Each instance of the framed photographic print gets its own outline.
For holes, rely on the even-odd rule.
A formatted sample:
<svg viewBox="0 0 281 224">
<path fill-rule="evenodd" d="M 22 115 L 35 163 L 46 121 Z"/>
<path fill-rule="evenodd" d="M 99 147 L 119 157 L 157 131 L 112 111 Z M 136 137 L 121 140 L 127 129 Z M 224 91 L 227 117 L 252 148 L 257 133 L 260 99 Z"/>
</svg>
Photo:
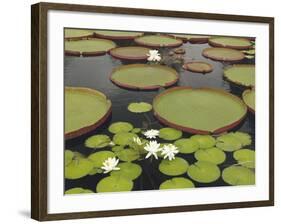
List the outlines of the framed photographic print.
<svg viewBox="0 0 281 224">
<path fill-rule="evenodd" d="M 130 215 L 265 206 L 274 205 L 274 18 L 142 9 L 48 3 L 40 3 L 32 6 L 32 218 L 42 221 L 49 220 Z"/>
</svg>

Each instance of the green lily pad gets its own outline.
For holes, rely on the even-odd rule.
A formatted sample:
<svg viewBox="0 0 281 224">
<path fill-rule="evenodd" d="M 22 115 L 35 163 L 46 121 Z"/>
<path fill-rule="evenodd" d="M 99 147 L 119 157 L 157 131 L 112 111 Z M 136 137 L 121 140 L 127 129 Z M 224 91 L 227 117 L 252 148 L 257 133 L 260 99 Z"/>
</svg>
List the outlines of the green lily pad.
<svg viewBox="0 0 281 224">
<path fill-rule="evenodd" d="M 72 188 L 65 191 L 65 194 L 77 194 L 90 193 L 94 193 L 92 190 L 88 189 L 81 188 L 79 187 L 74 187 L 76 188 Z"/>
<path fill-rule="evenodd" d="M 243 50 L 242 52 L 248 55 L 255 55 L 255 49 L 252 49 L 248 50 Z"/>
<path fill-rule="evenodd" d="M 253 90 L 248 90 L 250 89 L 246 90 L 245 90 L 242 95 L 242 98 L 245 103 L 248 107 L 250 111 L 255 112 L 255 90 L 251 89 Z"/>
<path fill-rule="evenodd" d="M 121 150 L 116 152 L 117 157 L 121 160 L 123 161 L 130 162 L 136 160 L 140 158 L 140 154 L 138 150 L 135 150 L 130 148 L 128 149 Z"/>
<path fill-rule="evenodd" d="M 89 172 L 88 176 L 89 175 L 92 176 L 96 174 L 103 173 L 103 170 L 101 168 L 95 167 Z"/>
<path fill-rule="evenodd" d="M 161 184 L 159 188 L 160 190 L 169 189 L 176 189 L 189 188 L 193 188 L 195 187 L 192 181 L 186 178 L 180 177 L 176 177 L 165 181 L 162 183 Z"/>
<path fill-rule="evenodd" d="M 218 47 L 222 47 L 236 49 L 242 50 L 244 49 L 248 49 L 252 46 L 251 41 L 245 38 L 229 37 L 215 37 L 209 39 L 209 43 L 211 46 Z"/>
<path fill-rule="evenodd" d="M 254 59 L 255 57 L 255 55 L 245 55 L 245 58 L 250 59 Z"/>
<path fill-rule="evenodd" d="M 202 55 L 205 57 L 218 61 L 234 62 L 238 61 L 243 60 L 245 56 L 244 53 L 238 50 L 227 48 L 218 47 L 215 47 L 211 48 L 207 48 L 203 50 Z"/>
<path fill-rule="evenodd" d="M 226 156 L 224 152 L 220 149 L 214 147 L 212 148 L 205 149 L 201 149 L 197 151 L 196 151 L 194 155 L 197 160 L 200 161 L 205 161 L 210 162 L 216 164 L 220 164 L 224 162 L 226 158 Z"/>
<path fill-rule="evenodd" d="M 135 38 L 143 35 L 144 34 L 140 32 L 124 31 L 120 31 L 102 30 L 96 30 L 95 33 L 96 36 L 100 38 L 103 38 L 113 40 L 128 40 L 133 39 Z"/>
<path fill-rule="evenodd" d="M 115 58 L 126 60 L 145 60 L 149 57 L 148 56 L 150 49 L 145 47 L 133 46 L 128 46 L 124 47 L 120 47 L 110 50 L 110 54 Z"/>
<path fill-rule="evenodd" d="M 109 136 L 100 134 L 101 135 L 95 135 L 90 137 L 86 139 L 85 144 L 86 147 L 91 148 L 103 148 L 107 146 L 108 146 L 111 141 L 110 137 Z"/>
<path fill-rule="evenodd" d="M 247 146 L 251 144 L 252 142 L 251 136 L 247 133 L 241 132 L 236 131 L 238 132 L 232 132 L 228 134 L 231 135 L 237 138 L 241 143 L 242 147 L 245 146 Z"/>
<path fill-rule="evenodd" d="M 224 169 L 222 173 L 222 177 L 225 182 L 231 185 L 235 185 L 233 186 L 240 185 L 254 185 L 255 183 L 255 173 L 251 170 L 245 167 L 241 166 L 236 166 L 234 165 Z"/>
<path fill-rule="evenodd" d="M 162 92 L 153 99 L 153 108 L 156 118 L 168 126 L 191 133 L 201 134 L 220 133 L 230 129 L 238 125 L 247 113 L 247 108 L 240 98 L 222 90 L 216 89 L 193 89 L 189 87 L 174 87 Z"/>
<path fill-rule="evenodd" d="M 110 149 L 114 152 L 117 152 L 125 149 L 123 148 L 125 147 L 121 146 L 118 145 L 113 147 Z"/>
<path fill-rule="evenodd" d="M 197 141 L 190 139 L 186 138 L 184 139 L 180 139 L 174 142 L 174 144 L 177 148 L 178 147 L 179 152 L 182 153 L 187 154 L 192 153 L 198 150 L 199 148 L 199 143 Z"/>
<path fill-rule="evenodd" d="M 132 143 L 134 138 L 139 137 L 136 134 L 128 132 L 120 132 L 116 134 L 115 134 L 113 138 L 113 142 L 118 145 L 123 145 L 121 146 L 130 145 Z"/>
<path fill-rule="evenodd" d="M 202 149 L 210 148 L 214 146 L 216 143 L 216 142 L 215 138 L 209 135 L 192 135 L 190 139 L 197 142 L 199 144 L 199 148 Z"/>
<path fill-rule="evenodd" d="M 233 82 L 233 83 L 247 87 L 251 87 L 255 86 L 255 65 L 243 64 L 238 64 L 227 68 L 224 71 L 224 77 L 231 82 Z"/>
<path fill-rule="evenodd" d="M 224 134 L 226 135 L 219 136 L 217 139 L 216 147 L 222 149 L 224 151 L 231 152 L 236 150 L 241 149 L 242 145 L 241 141 L 238 138 L 231 134 Z"/>
<path fill-rule="evenodd" d="M 115 170 L 110 173 L 111 176 L 119 176 L 124 177 L 128 179 L 133 180 L 137 179 L 141 174 L 142 173 L 142 169 L 140 165 L 133 163 L 129 162 L 126 162 L 118 164 L 118 168 L 119 166 L 120 170 Z"/>
<path fill-rule="evenodd" d="M 148 112 L 152 110 L 152 105 L 148 103 L 144 102 L 141 102 L 137 103 L 130 103 L 128 107 L 128 109 L 130 112 L 137 113 L 141 113 Z"/>
<path fill-rule="evenodd" d="M 140 45 L 142 46 L 155 47 L 177 47 L 182 45 L 184 43 L 180 40 L 166 35 L 144 35 L 146 36 L 139 37 L 135 39 L 135 42 Z"/>
<path fill-rule="evenodd" d="M 112 133 L 115 134 L 121 132 L 128 132 L 132 130 L 133 129 L 133 125 L 131 123 L 127 122 L 116 122 L 114 123 L 113 123 L 110 125 L 108 130 Z"/>
<path fill-rule="evenodd" d="M 154 65 L 144 64 L 131 64 L 129 65 L 123 65 L 116 68 L 113 71 L 110 78 L 112 82 L 119 86 L 130 89 L 149 90 L 158 89 L 164 87 L 171 86 L 177 82 L 179 77 L 177 71 L 167 66 L 152 64 Z"/>
<path fill-rule="evenodd" d="M 131 132 L 137 134 L 141 132 L 141 128 L 135 128 L 131 130 Z"/>
<path fill-rule="evenodd" d="M 93 168 L 93 164 L 90 160 L 86 158 L 74 157 L 71 162 L 67 165 L 65 166 L 65 170 L 64 174 L 66 179 L 78 179 L 83 177 L 89 174 L 89 173 Z"/>
<path fill-rule="evenodd" d="M 73 39 L 76 40 L 81 39 L 85 37 L 92 37 L 94 33 L 94 30 L 86 29 L 72 29 L 68 28 L 64 30 L 64 38 L 71 40 Z"/>
<path fill-rule="evenodd" d="M 254 150 L 246 149 L 242 149 L 235 151 L 233 154 L 234 159 L 237 160 L 240 165 L 245 167 L 248 168 L 255 168 L 255 152 Z"/>
<path fill-rule="evenodd" d="M 178 139 L 182 137 L 182 131 L 174 129 L 175 128 L 163 128 L 159 130 L 159 137 L 165 140 L 174 140 Z"/>
<path fill-rule="evenodd" d="M 71 163 L 74 156 L 74 153 L 70 150 L 65 150 L 64 153 L 64 162 L 65 166 L 69 165 Z"/>
<path fill-rule="evenodd" d="M 159 163 L 159 168 L 160 172 L 161 172 L 166 175 L 171 176 L 176 176 L 184 174 L 187 170 L 189 166 L 188 162 L 184 159 L 176 156 L 174 160 L 162 160 L 160 164 Z"/>
<path fill-rule="evenodd" d="M 69 139 L 80 136 L 95 129 L 105 122 L 107 118 L 110 114 L 111 108 L 111 103 L 104 94 L 100 92 L 93 89 L 84 88 L 76 87 L 66 87 L 65 90 L 65 138 Z"/>
<path fill-rule="evenodd" d="M 92 163 L 95 166 L 93 167 L 99 168 L 103 166 L 103 162 L 109 158 L 116 157 L 115 153 L 114 153 L 110 151 L 98 151 L 100 152 L 96 152 L 89 155 L 88 158 Z"/>
<path fill-rule="evenodd" d="M 203 183 L 210 183 L 215 181 L 219 178 L 221 174 L 220 170 L 218 166 L 212 163 L 205 161 L 199 161 L 195 163 L 191 165 L 190 165 L 187 172 L 190 178 L 198 182 Z"/>
<path fill-rule="evenodd" d="M 130 191 L 132 190 L 134 185 L 132 180 L 116 175 L 118 176 L 110 176 L 106 177 L 99 181 L 96 187 L 96 192 L 100 193 L 103 192 L 115 192 Z"/>
</svg>

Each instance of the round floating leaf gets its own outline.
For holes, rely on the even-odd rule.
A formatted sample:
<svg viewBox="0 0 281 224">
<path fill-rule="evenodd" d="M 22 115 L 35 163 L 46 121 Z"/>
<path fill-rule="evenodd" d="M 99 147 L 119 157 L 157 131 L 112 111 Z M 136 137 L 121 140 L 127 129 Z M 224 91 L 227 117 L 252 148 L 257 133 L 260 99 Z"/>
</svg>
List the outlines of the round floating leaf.
<svg viewBox="0 0 281 224">
<path fill-rule="evenodd" d="M 70 150 L 65 150 L 64 153 L 64 162 L 65 166 L 69 165 L 71 163 L 74 156 L 74 153 Z"/>
<path fill-rule="evenodd" d="M 99 173 L 103 173 L 103 170 L 100 168 L 95 167 L 88 173 L 90 174 L 87 174 L 92 176 Z"/>
<path fill-rule="evenodd" d="M 243 60 L 245 56 L 243 52 L 241 52 L 238 50 L 226 48 L 217 48 L 213 47 L 215 48 L 207 48 L 203 50 L 202 55 L 208 58 L 219 61 L 225 61 L 234 62 L 238 61 Z"/>
<path fill-rule="evenodd" d="M 211 46 L 218 47 L 223 47 L 235 49 L 241 50 L 246 49 L 248 49 L 252 47 L 251 41 L 245 38 L 226 37 L 215 37 L 209 39 L 209 43 Z"/>
<path fill-rule="evenodd" d="M 248 55 L 255 55 L 255 49 L 252 49 L 248 50 L 243 50 L 242 52 Z"/>
<path fill-rule="evenodd" d="M 100 92 L 93 89 L 74 87 L 66 87 L 65 90 L 65 138 L 69 139 L 80 136 L 86 133 L 95 129 L 104 123 L 110 114 L 111 110 L 111 103 L 104 94 Z"/>
<path fill-rule="evenodd" d="M 124 31 L 120 31 L 102 30 L 96 30 L 95 33 L 96 36 L 102 38 L 113 40 L 128 40 L 133 39 L 135 38 L 143 35 L 143 33 L 139 32 Z"/>
<path fill-rule="evenodd" d="M 192 72 L 203 73 L 208 73 L 213 71 L 213 66 L 211 64 L 204 62 L 199 61 L 195 62 L 188 62 L 184 64 L 183 65 L 182 67 L 186 70 L 188 70 Z"/>
<path fill-rule="evenodd" d="M 113 147 L 110 149 L 114 152 L 117 152 L 125 149 L 123 148 L 125 147 L 121 146 L 118 145 Z"/>
<path fill-rule="evenodd" d="M 194 89 L 187 87 L 174 87 L 163 92 L 156 96 L 153 101 L 153 107 L 155 115 L 161 122 L 167 125 L 187 132 L 199 134 L 220 133 L 237 126 L 243 119 L 247 112 L 247 108 L 240 98 L 222 90 L 216 89 Z"/>
<path fill-rule="evenodd" d="M 220 170 L 218 166 L 212 163 L 204 161 L 199 161 L 195 163 L 191 165 L 190 165 L 187 172 L 191 179 L 201 183 L 210 183 L 216 181 L 220 176 L 221 175 Z"/>
<path fill-rule="evenodd" d="M 255 90 L 251 89 L 253 90 L 245 90 L 242 95 L 243 100 L 248 107 L 251 112 L 255 112 Z"/>
<path fill-rule="evenodd" d="M 187 154 L 192 153 L 199 149 L 199 143 L 196 141 L 191 139 L 185 138 L 187 139 L 180 139 L 176 141 L 175 141 L 174 145 L 177 147 L 178 147 L 179 152 L 182 153 Z"/>
<path fill-rule="evenodd" d="M 251 144 L 252 142 L 251 136 L 247 133 L 241 132 L 233 132 L 228 134 L 231 135 L 238 139 L 241 143 L 242 147 L 245 146 L 247 146 Z"/>
<path fill-rule="evenodd" d="M 94 30 L 84 29 L 69 29 L 69 28 L 64 30 L 64 38 L 68 40 L 77 40 L 82 39 L 86 37 L 92 37 L 94 33 Z"/>
<path fill-rule="evenodd" d="M 209 36 L 200 35 L 196 35 L 180 34 L 171 34 L 175 37 L 179 39 L 181 39 L 185 42 L 189 41 L 190 43 L 195 44 L 200 44 L 207 43 L 209 38 L 211 37 Z"/>
<path fill-rule="evenodd" d="M 226 135 L 219 136 L 217 139 L 216 147 L 228 152 L 231 152 L 236 150 L 241 149 L 242 145 L 241 141 L 238 138 L 231 134 L 224 134 Z"/>
<path fill-rule="evenodd" d="M 65 167 L 65 178 L 68 179 L 78 179 L 83 177 L 89 174 L 89 173 L 93 168 L 93 164 L 89 159 L 85 158 L 74 157 L 74 159 L 66 166 Z"/>
<path fill-rule="evenodd" d="M 220 164 L 224 162 L 226 158 L 226 157 L 225 153 L 221 150 L 217 148 L 213 147 L 214 148 L 203 149 L 199 149 L 201 150 L 196 151 L 194 155 L 197 160 L 200 161 L 205 161 L 210 162 L 216 164 Z"/>
<path fill-rule="evenodd" d="M 235 151 L 233 154 L 234 159 L 237 160 L 240 165 L 249 168 L 255 168 L 255 152 L 254 150 L 246 149 L 242 149 Z"/>
<path fill-rule="evenodd" d="M 175 128 L 163 128 L 159 130 L 159 137 L 165 140 L 174 140 L 178 139 L 182 137 L 182 131 L 174 129 Z"/>
<path fill-rule="evenodd" d="M 128 132 L 132 130 L 133 129 L 133 125 L 131 123 L 127 122 L 116 122 L 110 125 L 108 130 L 112 133 L 115 134 L 121 132 Z"/>
<path fill-rule="evenodd" d="M 136 134 L 141 132 L 141 129 L 139 128 L 135 128 L 131 130 L 131 132 Z"/>
<path fill-rule="evenodd" d="M 119 176 L 124 177 L 128 179 L 133 180 L 137 179 L 141 174 L 142 172 L 142 168 L 138 164 L 127 162 L 123 163 L 118 164 L 118 167 L 121 169 L 119 170 L 113 171 L 109 174 L 112 176 Z"/>
<path fill-rule="evenodd" d="M 121 146 L 130 145 L 132 143 L 134 138 L 139 137 L 136 134 L 128 132 L 120 132 L 116 134 L 115 134 L 113 138 L 113 142 L 118 145 L 123 145 Z"/>
<path fill-rule="evenodd" d="M 161 184 L 159 188 L 160 190 L 169 189 L 174 189 L 189 188 L 193 188 L 195 187 L 192 181 L 186 178 L 180 177 L 176 177 L 165 181 Z"/>
<path fill-rule="evenodd" d="M 222 173 L 222 177 L 225 182 L 231 185 L 254 185 L 255 183 L 255 173 L 251 170 L 247 168 L 240 166 L 236 166 L 234 165 L 224 169 Z"/>
<path fill-rule="evenodd" d="M 193 135 L 190 139 L 197 142 L 199 144 L 199 148 L 202 149 L 210 148 L 213 147 L 216 143 L 216 139 L 209 135 Z"/>
<path fill-rule="evenodd" d="M 255 86 L 255 65 L 243 64 L 237 64 L 239 65 L 234 65 L 225 69 L 224 72 L 224 77 L 231 82 L 233 82 L 233 83 L 247 87 L 250 87 Z"/>
<path fill-rule="evenodd" d="M 182 158 L 176 156 L 174 160 L 162 160 L 160 164 L 159 163 L 159 168 L 160 172 L 161 172 L 166 175 L 172 176 L 176 176 L 184 174 L 187 170 L 189 165 L 187 161 Z"/>
<path fill-rule="evenodd" d="M 140 37 L 139 37 L 135 39 L 135 42 L 140 45 L 144 46 L 153 47 L 176 47 L 181 46 L 183 42 L 181 40 L 173 38 L 169 36 L 165 35 L 148 35 Z"/>
<path fill-rule="evenodd" d="M 114 152 L 108 151 L 98 151 L 100 152 L 92 153 L 92 154 L 88 156 L 88 158 L 92 163 L 95 166 L 93 167 L 99 168 L 103 166 L 103 162 L 109 158 L 116 157 Z"/>
<path fill-rule="evenodd" d="M 161 87 L 165 87 L 170 86 L 174 84 L 178 81 L 179 77 L 177 71 L 167 66 L 162 65 L 158 65 L 152 64 L 154 65 L 142 64 L 131 64 L 129 65 L 123 65 L 116 68 L 113 71 L 110 78 L 112 82 L 119 86 L 126 88 L 133 89 L 138 89 L 142 90 L 151 89 L 158 89 Z"/>
<path fill-rule="evenodd" d="M 148 111 L 152 110 L 152 105 L 148 103 L 144 102 L 140 102 L 138 103 L 130 103 L 128 107 L 128 110 L 131 112 L 135 113 L 139 113 L 150 112 Z"/>
<path fill-rule="evenodd" d="M 93 148 L 103 148 L 107 146 L 108 146 L 111 141 L 112 140 L 108 137 L 110 136 L 99 134 L 101 135 L 95 135 L 90 137 L 86 139 L 85 144 L 86 147 Z"/>
<path fill-rule="evenodd" d="M 118 175 L 116 176 L 110 176 L 106 177 L 99 181 L 96 188 L 96 192 L 100 193 L 101 192 L 114 192 L 131 191 L 133 188 L 133 181 L 127 178 L 122 177 Z"/>
<path fill-rule="evenodd" d="M 110 50 L 110 54 L 114 57 L 122 60 L 144 60 L 148 58 L 148 54 L 150 49 L 145 47 L 130 46 L 128 47 L 121 47 Z"/>
<path fill-rule="evenodd" d="M 130 148 L 128 149 L 121 150 L 116 152 L 117 157 L 121 160 L 123 161 L 130 162 L 136 160 L 140 158 L 140 155 L 138 150 L 135 150 Z"/>
<path fill-rule="evenodd" d="M 92 190 L 88 189 L 81 188 L 79 187 L 75 187 L 77 188 L 72 188 L 65 191 L 65 194 L 77 194 L 90 193 L 94 193 Z"/>
</svg>

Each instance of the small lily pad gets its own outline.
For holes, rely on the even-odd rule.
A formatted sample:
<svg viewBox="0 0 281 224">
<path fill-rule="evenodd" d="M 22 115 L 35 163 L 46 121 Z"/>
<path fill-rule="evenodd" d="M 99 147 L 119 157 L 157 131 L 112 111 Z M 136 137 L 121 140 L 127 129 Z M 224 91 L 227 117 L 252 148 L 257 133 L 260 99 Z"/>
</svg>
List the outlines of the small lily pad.
<svg viewBox="0 0 281 224">
<path fill-rule="evenodd" d="M 182 131 L 174 129 L 175 128 L 163 128 L 159 130 L 159 137 L 165 140 L 175 140 L 181 138 L 182 134 Z"/>
<path fill-rule="evenodd" d="M 115 170 L 110 173 L 111 176 L 119 176 L 124 177 L 128 179 L 133 180 L 137 179 L 141 174 L 142 173 L 142 169 L 140 165 L 133 163 L 129 162 L 126 162 L 118 164 L 118 168 L 119 166 L 120 170 Z"/>
<path fill-rule="evenodd" d="M 131 132 L 136 134 L 141 132 L 141 129 L 139 128 L 135 128 L 131 130 Z"/>
<path fill-rule="evenodd" d="M 241 166 L 236 166 L 234 165 L 224 169 L 222 173 L 222 177 L 225 182 L 229 184 L 234 186 L 241 185 L 254 185 L 255 183 L 255 173 L 251 170 L 245 167 Z"/>
<path fill-rule="evenodd" d="M 180 139 L 174 142 L 174 144 L 177 148 L 178 147 L 179 152 L 182 153 L 187 154 L 192 153 L 198 150 L 199 148 L 199 143 L 196 141 L 191 139 L 185 138 L 186 139 L 182 138 L 184 139 Z"/>
<path fill-rule="evenodd" d="M 228 152 L 231 152 L 236 150 L 241 149 L 242 145 L 240 140 L 239 142 L 239 139 L 231 134 L 224 134 L 226 135 L 219 136 L 217 139 L 216 147 Z"/>
<path fill-rule="evenodd" d="M 238 139 L 239 139 L 240 143 L 241 141 L 242 147 L 244 146 L 247 146 L 251 144 L 252 142 L 251 136 L 247 133 L 241 132 L 232 132 L 234 133 L 230 133 L 228 134 L 232 135 Z"/>
<path fill-rule="evenodd" d="M 162 160 L 160 164 L 159 163 L 159 168 L 160 172 L 161 172 L 166 175 L 172 176 L 176 176 L 184 174 L 187 170 L 189 166 L 188 162 L 184 159 L 176 156 L 174 160 Z"/>
<path fill-rule="evenodd" d="M 234 159 L 237 160 L 240 165 L 245 167 L 248 168 L 255 168 L 255 152 L 254 150 L 246 149 L 242 149 L 235 151 L 233 154 Z"/>
<path fill-rule="evenodd" d="M 117 157 L 121 160 L 124 161 L 129 162 L 139 159 L 140 157 L 139 151 L 132 149 L 128 148 L 130 149 L 126 149 L 122 150 L 116 152 Z"/>
<path fill-rule="evenodd" d="M 133 133 L 127 132 L 120 132 L 116 134 L 115 134 L 113 138 L 113 142 L 118 145 L 124 145 L 122 146 L 129 145 L 131 142 L 132 144 L 133 139 L 137 137 L 137 135 Z"/>
<path fill-rule="evenodd" d="M 148 103 L 144 102 L 141 102 L 137 103 L 130 103 L 128 107 L 128 109 L 130 112 L 137 113 L 141 113 L 148 112 L 152 110 L 152 105 Z"/>
<path fill-rule="evenodd" d="M 120 132 L 128 132 L 132 130 L 133 129 L 133 125 L 131 123 L 127 122 L 116 122 L 110 125 L 108 130 L 110 130 L 108 131 L 114 134 L 116 134 Z"/>
<path fill-rule="evenodd" d="M 213 136 L 207 135 L 193 135 L 190 139 L 197 142 L 199 144 L 199 148 L 201 149 L 210 148 L 214 146 L 216 142 L 215 138 L 211 137 Z"/>
<path fill-rule="evenodd" d="M 188 171 L 189 172 L 187 172 L 191 179 L 201 183 L 210 183 L 215 181 L 219 178 L 221 174 L 220 170 L 218 166 L 212 163 L 204 161 L 199 161 L 189 166 Z"/>
<path fill-rule="evenodd" d="M 111 141 L 110 137 L 106 135 L 100 134 L 102 135 L 95 135 L 90 137 L 86 139 L 85 144 L 86 147 L 91 148 L 103 148 L 107 146 L 108 146 Z"/>
<path fill-rule="evenodd" d="M 125 147 L 121 146 L 118 145 L 113 147 L 110 149 L 114 152 L 117 152 L 125 149 L 123 148 Z"/>
<path fill-rule="evenodd" d="M 165 181 L 161 184 L 159 188 L 160 190 L 169 189 L 174 189 L 189 188 L 193 188 L 195 187 L 192 181 L 186 178 L 180 177 L 176 177 Z"/>
<path fill-rule="evenodd" d="M 64 155 L 64 162 L 65 166 L 69 165 L 71 162 L 74 156 L 74 153 L 70 150 L 65 150 Z"/>
<path fill-rule="evenodd" d="M 93 153 L 90 155 L 89 155 L 88 159 L 91 161 L 94 166 L 94 167 L 98 168 L 102 167 L 104 161 L 108 159 L 109 158 L 115 157 L 115 153 L 114 153 L 110 151 L 98 151 L 100 152 Z"/>
<path fill-rule="evenodd" d="M 65 172 L 64 174 L 66 179 L 78 179 L 83 177 L 89 174 L 89 173 L 93 168 L 93 163 L 88 159 L 87 158 L 73 157 L 72 161 L 67 165 L 65 167 Z"/>
<path fill-rule="evenodd" d="M 72 188 L 65 191 L 65 194 L 77 194 L 90 193 L 94 193 L 92 190 L 88 189 L 81 188 L 79 187 L 74 187 L 76 188 Z"/>
<path fill-rule="evenodd" d="M 225 154 L 222 150 L 215 147 L 211 148 L 205 149 L 201 149 L 197 151 L 196 151 L 194 155 L 195 157 L 198 161 L 205 161 L 210 162 L 216 164 L 220 164 L 224 162 L 226 158 L 226 156 Z"/>
<path fill-rule="evenodd" d="M 96 190 L 98 193 L 103 192 L 114 192 L 131 191 L 133 188 L 133 181 L 127 178 L 122 177 L 117 175 L 118 176 L 110 176 L 106 177 L 99 181 L 97 185 Z"/>
</svg>

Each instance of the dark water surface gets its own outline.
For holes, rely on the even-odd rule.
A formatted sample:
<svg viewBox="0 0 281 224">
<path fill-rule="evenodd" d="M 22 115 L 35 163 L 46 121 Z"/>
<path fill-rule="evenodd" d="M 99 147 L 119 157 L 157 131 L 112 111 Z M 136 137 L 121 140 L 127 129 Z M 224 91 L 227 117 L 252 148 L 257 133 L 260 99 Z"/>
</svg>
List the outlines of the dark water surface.
<svg viewBox="0 0 281 224">
<path fill-rule="evenodd" d="M 86 87 L 97 89 L 105 94 L 112 102 L 112 115 L 105 124 L 98 129 L 81 137 L 71 140 L 65 142 L 65 148 L 87 155 L 100 150 L 95 150 L 85 147 L 84 142 L 86 138 L 92 135 L 100 133 L 111 136 L 113 135 L 106 130 L 111 123 L 119 121 L 126 121 L 132 123 L 134 127 L 159 129 L 165 127 L 157 121 L 151 112 L 140 114 L 131 113 L 126 109 L 129 103 L 142 101 L 152 103 L 153 98 L 163 90 L 149 91 L 134 91 L 120 88 L 112 83 L 109 78 L 112 70 L 116 67 L 123 65 L 121 61 L 113 58 L 108 55 L 93 57 L 65 57 L 64 78 L 65 86 Z M 213 65 L 214 70 L 210 73 L 206 74 L 193 73 L 182 69 L 181 64 L 168 61 L 169 66 L 173 67 L 180 74 L 180 79 L 176 86 L 190 86 L 195 88 L 202 87 L 211 87 L 223 89 L 236 95 L 240 96 L 243 90 L 236 86 L 230 86 L 229 82 L 223 80 L 223 67 L 230 65 L 221 62 L 217 62 L 206 58 L 201 55 L 202 50 L 210 46 L 207 44 L 193 44 L 187 43 L 182 46 L 186 51 L 184 58 L 185 62 L 195 60 L 202 60 Z M 158 168 L 159 161 L 150 162 L 150 160 L 144 160 L 140 161 L 134 161 L 142 166 L 143 170 L 142 174 L 138 179 L 134 181 L 134 190 L 146 190 L 159 189 L 159 185 L 164 181 L 172 177 L 161 174 Z M 95 191 L 96 185 L 101 178 L 105 177 L 104 173 L 91 176 L 87 176 L 83 178 L 75 180 L 65 180 L 65 190 L 75 187 L 82 187 Z M 253 144 L 246 148 L 254 149 L 255 129 L 255 125 L 254 116 L 248 113 L 246 118 L 236 130 L 248 133 L 252 136 Z M 227 185 L 221 178 L 216 181 L 209 184 L 204 184 L 193 181 L 196 187 L 223 186 Z M 232 153 L 226 152 L 227 160 L 219 166 L 222 169 L 236 163 L 232 157 Z M 196 161 L 193 154 L 178 154 L 187 160 L 190 164 Z M 167 55 L 170 49 L 162 49 L 161 54 Z M 242 63 L 253 63 L 255 62 L 245 59 Z M 189 137 L 189 134 L 184 133 L 183 137 Z M 106 147 L 101 150 L 107 150 Z M 187 176 L 186 174 L 181 176 Z"/>
</svg>

